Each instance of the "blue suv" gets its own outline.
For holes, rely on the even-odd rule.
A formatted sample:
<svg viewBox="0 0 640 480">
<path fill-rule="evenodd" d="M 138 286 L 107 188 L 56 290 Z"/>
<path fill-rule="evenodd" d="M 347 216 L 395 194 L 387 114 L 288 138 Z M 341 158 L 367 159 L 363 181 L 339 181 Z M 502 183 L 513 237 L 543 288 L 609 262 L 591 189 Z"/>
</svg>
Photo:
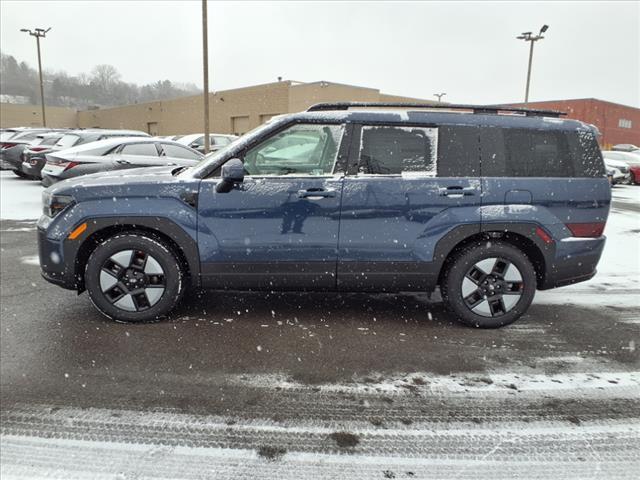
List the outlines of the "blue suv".
<svg viewBox="0 0 640 480">
<path fill-rule="evenodd" d="M 609 210 L 611 193 L 593 127 L 577 121 L 560 119 L 557 112 L 481 106 L 346 103 L 316 105 L 305 112 L 276 117 L 190 168 L 160 167 L 92 175 L 61 182 L 43 192 L 44 213 L 38 224 L 40 262 L 44 278 L 63 287 L 87 292 L 99 312 L 119 321 L 139 322 L 163 317 L 179 302 L 186 288 L 275 291 L 281 290 L 353 292 L 430 292 L 439 287 L 446 306 L 465 324 L 477 327 L 498 327 L 516 321 L 530 306 L 536 291 L 584 281 L 593 277 L 606 240 L 603 233 Z"/>
</svg>

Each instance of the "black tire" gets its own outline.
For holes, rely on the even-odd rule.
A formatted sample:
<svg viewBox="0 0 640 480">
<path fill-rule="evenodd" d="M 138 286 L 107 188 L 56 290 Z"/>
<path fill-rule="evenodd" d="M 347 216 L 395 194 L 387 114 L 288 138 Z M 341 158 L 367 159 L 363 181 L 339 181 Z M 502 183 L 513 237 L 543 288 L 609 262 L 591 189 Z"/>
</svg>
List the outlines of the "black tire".
<svg viewBox="0 0 640 480">
<path fill-rule="evenodd" d="M 13 172 L 15 175 L 19 177 L 24 179 L 28 179 L 30 178 L 29 175 L 28 175 L 20 170 L 18 170 L 14 169 Z"/>
<path fill-rule="evenodd" d="M 528 257 L 518 248 L 506 242 L 487 240 L 463 249 L 447 262 L 446 269 L 440 286 L 441 294 L 446 306 L 455 314 L 458 320 L 466 325 L 479 328 L 497 328 L 514 322 L 528 309 L 534 297 L 536 289 L 536 273 Z M 516 272 L 508 275 L 516 275 L 512 280 L 519 274 L 521 281 L 510 281 L 505 272 Z M 487 268 L 478 268 L 479 263 L 491 264 L 495 265 L 486 273 Z M 510 264 L 517 269 L 512 271 Z"/>
<path fill-rule="evenodd" d="M 144 232 L 133 232 L 114 235 L 102 243 L 93 251 L 87 262 L 85 273 L 85 284 L 90 298 L 95 307 L 108 318 L 124 322 L 146 322 L 158 320 L 167 315 L 180 301 L 184 288 L 184 276 L 180 262 L 172 250 L 161 239 Z M 128 256 L 128 266 L 121 259 Z M 156 268 L 153 273 L 149 273 L 151 267 Z M 114 257 L 122 257 L 117 261 L 113 261 Z M 106 288 L 111 282 L 116 282 L 111 286 Z"/>
</svg>

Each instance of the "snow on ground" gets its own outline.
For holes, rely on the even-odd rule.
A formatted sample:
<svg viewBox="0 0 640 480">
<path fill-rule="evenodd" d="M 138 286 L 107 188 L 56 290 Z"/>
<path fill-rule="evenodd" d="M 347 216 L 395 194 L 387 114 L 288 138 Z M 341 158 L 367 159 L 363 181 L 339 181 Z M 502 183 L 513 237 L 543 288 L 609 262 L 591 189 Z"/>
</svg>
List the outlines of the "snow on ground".
<svg viewBox="0 0 640 480">
<path fill-rule="evenodd" d="M 0 171 L 0 219 L 19 220 L 34 220 L 39 218 L 42 212 L 41 195 L 43 188 L 39 182 L 18 178 L 12 171 Z"/>
<path fill-rule="evenodd" d="M 623 209 L 619 209 L 613 206 L 605 230 L 607 240 L 603 254 L 598 264 L 598 274 L 589 281 L 557 289 L 537 292 L 534 302 L 539 303 L 568 304 L 577 304 L 594 306 L 614 304 L 618 306 L 640 306 L 640 212 Z M 618 186 L 613 189 L 613 201 L 640 206 L 640 186 Z"/>
<path fill-rule="evenodd" d="M 281 374 L 229 374 L 223 379 L 225 386 L 249 392 L 246 415 L 197 415 L 168 410 L 135 411 L 124 408 L 79 408 L 54 404 L 2 406 L 0 449 L 0 476 L 4 479 L 41 478 L 87 479 L 172 478 L 278 478 L 287 479 L 440 478 L 497 479 L 526 478 L 636 478 L 640 467 L 640 426 L 637 415 L 640 392 L 640 373 L 634 364 L 616 364 L 612 370 L 593 368 L 600 356 L 554 356 L 550 350 L 544 360 L 569 364 L 561 374 L 541 369 L 513 369 L 507 364 L 503 370 L 441 376 L 422 372 L 381 376 L 373 380 L 306 385 Z M 640 214 L 632 207 L 640 205 L 640 186 L 620 186 L 613 189 L 614 203 L 605 233 L 608 238 L 597 276 L 588 282 L 536 294 L 535 303 L 589 306 L 613 305 L 621 307 L 620 322 L 637 325 L 640 287 Z M 4 171 L 0 174 L 1 219 L 34 220 L 40 216 L 40 185 Z M 548 337 L 544 328 L 524 322 L 507 327 L 512 338 Z M 270 395 L 277 397 L 277 407 L 253 416 L 252 405 Z M 2 232 L 32 229 L 33 225 L 12 224 Z M 18 260 L 25 265 L 37 264 L 37 256 L 25 255 Z M 628 350 L 636 349 L 635 341 L 630 335 Z M 213 384 L 212 396 L 219 393 Z"/>
</svg>

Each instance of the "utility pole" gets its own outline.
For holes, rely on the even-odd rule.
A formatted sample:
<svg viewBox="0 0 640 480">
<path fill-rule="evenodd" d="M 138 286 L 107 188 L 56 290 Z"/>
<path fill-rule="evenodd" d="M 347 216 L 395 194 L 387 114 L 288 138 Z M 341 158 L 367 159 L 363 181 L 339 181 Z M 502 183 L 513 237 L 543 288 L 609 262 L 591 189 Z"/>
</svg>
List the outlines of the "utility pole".
<svg viewBox="0 0 640 480">
<path fill-rule="evenodd" d="M 40 92 L 42 115 L 42 126 L 46 128 L 45 105 L 44 98 L 43 79 L 41 59 L 40 38 L 46 37 L 46 33 L 52 29 L 50 28 L 46 29 L 39 28 L 35 28 L 33 31 L 29 29 L 22 29 L 19 31 L 23 32 L 28 33 L 36 38 L 37 48 L 38 65 L 39 71 Z"/>
<path fill-rule="evenodd" d="M 446 95 L 446 93 L 444 92 L 442 93 L 434 93 L 434 97 L 435 95 L 438 99 L 438 102 L 441 102 L 442 97 Z"/>
<path fill-rule="evenodd" d="M 528 65 L 527 77 L 525 95 L 525 103 L 528 103 L 529 97 L 530 80 L 532 67 L 532 63 L 534 44 L 535 42 L 544 38 L 542 34 L 546 32 L 549 28 L 546 24 L 542 26 L 538 35 L 532 35 L 532 32 L 524 32 L 519 36 L 515 38 L 530 42 L 529 58 Z"/>
<path fill-rule="evenodd" d="M 203 52 L 203 73 L 204 79 L 203 83 L 204 93 L 204 153 L 208 154 L 210 150 L 210 137 L 209 133 L 210 129 L 209 120 L 209 86 L 208 63 L 208 41 L 207 18 L 207 0 L 202 0 L 202 18 Z"/>
</svg>

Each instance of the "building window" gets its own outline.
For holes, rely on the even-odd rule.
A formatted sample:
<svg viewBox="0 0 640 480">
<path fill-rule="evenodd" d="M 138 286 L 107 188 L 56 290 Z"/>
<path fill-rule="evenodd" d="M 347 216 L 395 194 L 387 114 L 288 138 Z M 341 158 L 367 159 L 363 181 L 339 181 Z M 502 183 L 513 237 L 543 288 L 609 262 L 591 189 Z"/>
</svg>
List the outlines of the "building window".
<svg viewBox="0 0 640 480">
<path fill-rule="evenodd" d="M 622 128 L 626 128 L 631 129 L 632 127 L 632 121 L 630 120 L 621 118 L 620 120 L 619 118 L 619 127 Z"/>
</svg>

